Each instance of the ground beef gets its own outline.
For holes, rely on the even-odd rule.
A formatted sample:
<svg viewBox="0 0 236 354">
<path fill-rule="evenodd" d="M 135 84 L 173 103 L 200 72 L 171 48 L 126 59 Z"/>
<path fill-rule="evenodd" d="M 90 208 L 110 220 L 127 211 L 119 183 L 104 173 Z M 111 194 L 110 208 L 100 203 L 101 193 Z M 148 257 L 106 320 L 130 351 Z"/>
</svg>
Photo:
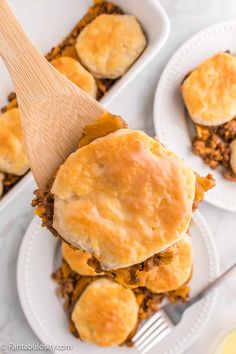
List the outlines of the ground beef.
<svg viewBox="0 0 236 354">
<path fill-rule="evenodd" d="M 65 39 L 62 43 L 52 49 L 50 53 L 47 54 L 46 58 L 50 61 L 56 58 L 63 56 L 69 56 L 74 58 L 78 60 L 77 53 L 75 47 L 76 41 L 78 36 L 83 29 L 97 17 L 102 14 L 123 14 L 121 8 L 110 2 L 106 1 L 94 1 L 94 5 L 90 7 L 87 13 L 76 25 L 72 31 Z M 117 80 L 111 79 L 96 79 L 98 89 L 98 93 L 97 100 L 101 99 L 102 97 L 111 87 Z"/>
<path fill-rule="evenodd" d="M 82 276 L 72 270 L 65 260 L 63 258 L 60 268 L 52 274 L 52 279 L 58 284 L 57 293 L 64 301 L 64 308 L 67 314 L 69 331 L 76 337 L 79 338 L 79 335 L 71 318 L 72 313 L 75 305 L 85 289 L 91 282 L 100 278 L 99 276 L 97 277 Z M 132 290 L 136 296 L 136 300 L 139 306 L 138 319 L 136 326 L 122 345 L 133 346 L 132 338 L 133 338 L 142 320 L 148 319 L 151 315 L 159 310 L 163 300 L 166 298 L 172 302 L 181 301 L 187 301 L 189 294 L 189 288 L 188 284 L 185 284 L 178 289 L 174 291 L 163 294 L 156 294 L 144 287 L 140 287 Z"/>
<path fill-rule="evenodd" d="M 166 295 L 162 294 L 157 294 L 153 293 L 149 290 L 143 287 L 139 287 L 141 288 L 132 289 L 136 297 L 136 300 L 139 306 L 138 319 L 136 326 L 130 334 L 122 345 L 129 346 L 127 347 L 132 347 L 134 344 L 132 340 L 132 339 L 136 333 L 142 321 L 148 319 L 151 315 L 159 310 L 161 306 L 162 302 Z"/>
<path fill-rule="evenodd" d="M 199 125 L 195 125 L 197 134 L 192 140 L 194 154 L 201 156 L 205 163 L 209 165 L 212 169 L 216 169 L 220 166 L 223 167 L 223 176 L 227 179 L 232 181 L 236 181 L 236 174 L 232 170 L 230 163 L 230 144 L 236 137 L 236 117 L 227 123 L 216 127 L 210 127 Z"/>
<path fill-rule="evenodd" d="M 98 274 L 103 272 L 103 268 L 102 270 L 100 262 L 97 259 L 97 258 L 93 256 L 89 259 L 88 259 L 87 263 L 90 267 L 94 268 L 95 272 L 98 273 Z"/>
<path fill-rule="evenodd" d="M 139 280 L 137 276 L 137 271 L 148 271 L 152 269 L 153 267 L 157 266 L 161 266 L 167 264 L 171 261 L 174 256 L 174 252 L 167 250 L 166 252 L 162 252 L 154 255 L 143 262 L 138 264 L 136 264 L 124 269 L 128 269 L 130 273 L 130 278 L 129 282 L 130 284 L 134 284 L 138 282 Z M 93 257 L 88 260 L 88 265 L 94 268 L 96 273 L 101 273 L 104 271 L 101 266 L 100 262 L 98 261 L 96 257 L 92 256 Z M 116 275 L 116 271 L 105 271 L 107 276 L 111 278 L 115 279 Z"/>
<path fill-rule="evenodd" d="M 124 13 L 121 8 L 112 3 L 108 1 L 103 1 L 95 0 L 93 5 L 89 9 L 82 19 L 78 22 L 69 35 L 59 44 L 51 49 L 51 51 L 45 56 L 48 61 L 51 61 L 56 58 L 64 56 L 70 57 L 74 59 L 79 60 L 75 46 L 77 38 L 81 31 L 90 23 L 97 17 L 102 14 L 122 14 Z M 113 85 L 117 80 L 111 79 L 96 79 L 98 90 L 97 100 L 101 99 L 104 95 Z M 16 96 L 14 92 L 13 92 L 8 95 L 9 104 L 2 108 L 2 112 L 6 112 L 8 110 L 17 106 Z"/>
<path fill-rule="evenodd" d="M 71 269 L 65 260 L 62 260 L 62 263 L 59 269 L 55 271 L 52 275 L 52 279 L 58 284 L 57 293 L 59 297 L 63 298 L 64 302 L 63 307 L 67 314 L 68 320 L 68 324 L 70 332 L 76 337 L 79 338 L 79 334 L 71 318 L 72 313 L 75 305 L 77 301 L 83 292 L 89 284 L 93 281 L 93 277 L 80 276 L 79 274 L 71 270 Z"/>
<path fill-rule="evenodd" d="M 236 137 L 236 118 L 234 118 L 226 123 L 216 127 L 211 127 L 200 125 L 194 123 L 196 130 L 197 135 L 194 136 L 192 140 L 193 153 L 201 157 L 202 157 L 203 161 L 213 169 L 217 169 L 220 165 L 224 168 L 222 173 L 225 179 L 236 182 L 236 174 L 232 170 L 230 163 L 230 144 Z M 181 86 L 191 73 L 191 71 L 183 78 Z M 231 53 L 228 49 L 225 53 Z"/>
<path fill-rule="evenodd" d="M 138 264 L 133 265 L 129 267 L 121 269 L 108 271 L 104 271 L 107 277 L 112 279 L 118 282 L 120 282 L 120 276 L 122 279 L 122 271 L 124 270 L 123 276 L 125 280 L 126 283 L 132 285 L 136 285 L 138 286 L 140 282 L 139 276 L 139 272 L 145 271 L 146 272 L 150 270 L 154 267 L 160 266 L 159 267 L 166 265 L 171 262 L 175 254 L 175 250 L 174 248 L 170 248 L 165 251 L 166 252 L 161 252 L 157 254 L 154 255 L 143 262 Z"/>
<path fill-rule="evenodd" d="M 17 182 L 21 180 L 24 176 L 17 176 L 12 174 L 4 173 L 3 184 L 3 193 L 1 197 L 0 198 L 4 196 Z"/>
<path fill-rule="evenodd" d="M 33 206 L 31 207 L 37 207 L 36 211 L 35 209 L 35 214 L 39 216 L 42 220 L 42 227 L 47 227 L 50 232 L 56 237 L 60 237 L 60 236 L 57 231 L 53 228 L 53 224 L 54 204 L 54 197 L 52 193 L 48 190 L 44 191 L 40 189 L 36 189 L 38 190 L 34 191 L 35 197 L 32 201 L 31 205 Z"/>
</svg>

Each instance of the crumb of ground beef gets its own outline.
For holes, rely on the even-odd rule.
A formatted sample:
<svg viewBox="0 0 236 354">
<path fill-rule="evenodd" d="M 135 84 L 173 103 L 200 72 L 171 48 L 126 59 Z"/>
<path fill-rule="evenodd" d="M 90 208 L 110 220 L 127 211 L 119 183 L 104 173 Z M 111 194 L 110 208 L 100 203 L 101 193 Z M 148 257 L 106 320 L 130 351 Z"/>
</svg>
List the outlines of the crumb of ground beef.
<svg viewBox="0 0 236 354">
<path fill-rule="evenodd" d="M 35 210 L 35 214 L 41 218 L 42 220 L 42 227 L 47 227 L 50 232 L 56 237 L 60 237 L 60 236 L 57 231 L 53 228 L 53 224 L 54 204 L 54 197 L 52 193 L 50 191 L 46 190 L 44 191 L 40 189 L 38 189 L 34 191 L 35 198 L 32 201 L 31 205 L 33 206 L 31 207 L 37 207 Z"/>
<path fill-rule="evenodd" d="M 177 289 L 166 294 L 166 295 L 168 299 L 171 303 L 175 303 L 179 301 L 186 302 L 189 300 L 190 287 L 188 283 L 184 284 L 180 287 Z"/>
<path fill-rule="evenodd" d="M 172 250 L 167 250 L 167 251 L 156 254 L 142 262 L 129 267 L 123 269 L 130 271 L 130 284 L 134 284 L 138 281 L 137 274 L 136 274 L 138 270 L 141 271 L 148 271 L 152 269 L 154 267 L 168 264 L 173 259 L 174 253 Z M 96 273 L 100 273 L 104 271 L 101 267 L 101 265 L 99 261 L 98 261 L 96 257 L 92 256 L 88 261 L 88 265 L 94 268 L 96 272 Z M 116 270 L 113 270 L 109 271 L 105 271 L 108 277 L 109 276 L 110 276 L 115 279 L 116 274 Z"/>
<path fill-rule="evenodd" d="M 3 184 L 3 193 L 1 197 L 3 197 L 13 186 L 17 184 L 17 182 L 21 180 L 24 176 L 17 176 L 12 174 L 4 173 Z"/>
</svg>

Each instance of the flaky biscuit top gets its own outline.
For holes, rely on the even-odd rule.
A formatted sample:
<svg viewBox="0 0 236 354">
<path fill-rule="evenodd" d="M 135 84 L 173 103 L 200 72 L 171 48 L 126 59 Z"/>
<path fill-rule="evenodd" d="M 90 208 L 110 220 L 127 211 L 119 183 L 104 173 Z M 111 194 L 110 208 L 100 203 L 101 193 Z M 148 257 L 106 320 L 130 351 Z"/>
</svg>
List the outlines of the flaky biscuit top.
<svg viewBox="0 0 236 354">
<path fill-rule="evenodd" d="M 92 74 L 87 71 L 78 61 L 72 58 L 68 57 L 60 57 L 51 61 L 51 64 L 60 72 L 65 75 L 68 79 L 74 83 L 80 88 L 93 97 L 96 98 L 97 92 L 97 88 L 96 81 Z"/>
<path fill-rule="evenodd" d="M 192 207 L 195 191 L 195 176 L 192 170 L 177 156 L 166 149 L 156 140 L 149 137 L 144 132 L 122 129 L 99 139 L 73 153 L 61 167 L 57 175 L 52 188 L 55 200 L 53 226 L 62 237 L 69 243 L 94 255 L 100 262 L 103 269 L 116 269 L 130 266 L 141 262 L 153 255 L 169 247 L 180 239 L 187 230 L 192 216 Z"/>
<path fill-rule="evenodd" d="M 228 53 L 219 53 L 205 61 L 192 71 L 181 86 L 181 92 L 186 106 L 190 116 L 194 122 L 200 124 L 208 126 L 215 126 L 223 124 L 233 119 L 236 115 L 236 57 Z"/>
<path fill-rule="evenodd" d="M 134 329 L 138 319 L 138 305 L 134 294 L 131 290 L 123 288 L 121 285 L 107 279 L 103 278 L 91 283 L 85 290 L 76 304 L 72 314 L 72 319 L 79 334 L 81 339 L 88 342 L 94 343 L 101 346 L 110 346 L 122 344 L 128 336 L 130 332 Z"/>
<path fill-rule="evenodd" d="M 107 14 L 102 14 L 89 24 L 85 28 L 78 37 L 76 45 L 76 49 L 81 62 L 96 78 L 104 78 L 115 79 L 120 77 L 124 74 L 140 55 L 145 48 L 147 41 L 140 25 L 134 16 L 129 15 Z"/>
</svg>

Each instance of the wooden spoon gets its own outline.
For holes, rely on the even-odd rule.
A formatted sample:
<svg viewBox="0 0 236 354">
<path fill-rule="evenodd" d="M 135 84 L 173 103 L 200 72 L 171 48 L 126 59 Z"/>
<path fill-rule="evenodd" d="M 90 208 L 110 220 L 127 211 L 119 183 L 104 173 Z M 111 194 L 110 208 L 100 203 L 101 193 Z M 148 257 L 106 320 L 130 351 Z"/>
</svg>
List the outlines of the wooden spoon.
<svg viewBox="0 0 236 354">
<path fill-rule="evenodd" d="M 97 119 L 106 109 L 94 99 L 81 90 L 60 73 L 41 55 L 28 38 L 17 21 L 9 7 L 6 0 L 0 0 L 0 53 L 7 67 L 15 86 L 27 151 L 32 172 L 37 184 L 41 188 L 45 188 L 51 179 L 58 167 L 64 162 L 71 152 L 75 151 L 78 147 L 79 138 L 81 137 L 84 127 Z"/>
</svg>

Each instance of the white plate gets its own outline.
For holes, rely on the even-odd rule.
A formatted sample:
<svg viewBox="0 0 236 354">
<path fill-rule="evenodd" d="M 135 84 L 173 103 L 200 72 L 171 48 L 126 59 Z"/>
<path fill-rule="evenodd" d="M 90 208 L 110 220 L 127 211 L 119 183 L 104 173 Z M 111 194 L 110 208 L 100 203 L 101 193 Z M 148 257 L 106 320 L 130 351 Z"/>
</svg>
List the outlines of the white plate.
<svg viewBox="0 0 236 354">
<path fill-rule="evenodd" d="M 236 21 L 228 21 L 210 27 L 200 32 L 192 37 L 179 48 L 167 65 L 162 75 L 156 92 L 154 104 L 154 121 L 156 134 L 161 141 L 169 148 L 181 156 L 196 171 L 203 176 L 208 173 L 212 173 L 216 179 L 217 186 L 207 193 L 205 199 L 216 206 L 232 211 L 236 212 L 236 183 L 225 180 L 219 171 L 212 170 L 204 163 L 202 159 L 191 152 L 191 143 L 189 127 L 185 114 L 184 105 L 179 91 L 179 87 L 186 74 L 207 58 L 220 51 L 229 50 L 236 54 Z"/>
<path fill-rule="evenodd" d="M 138 353 L 137 349 L 131 349 L 123 347 L 102 348 L 84 343 L 73 337 L 68 331 L 66 316 L 63 310 L 61 302 L 55 293 L 56 287 L 50 278 L 50 274 L 56 269 L 57 265 L 56 257 L 58 246 L 58 240 L 50 235 L 48 231 L 40 227 L 40 222 L 36 217 L 30 225 L 24 237 L 19 253 L 17 271 L 17 279 L 18 291 L 23 310 L 29 323 L 36 334 L 42 342 L 48 345 L 66 345 L 71 344 L 73 348 L 73 353 L 90 354 L 125 354 Z M 212 293 L 203 300 L 192 307 L 184 316 L 182 321 L 173 331 L 173 332 L 154 348 L 150 352 L 150 354 L 175 354 L 182 353 L 187 349 L 200 333 L 209 319 L 213 306 L 215 298 L 215 293 Z M 210 281 L 214 279 L 218 273 L 218 259 L 213 239 L 209 230 L 202 216 L 197 212 L 194 217 L 190 230 L 193 243 L 194 253 L 194 268 L 193 279 L 191 283 L 192 294 L 199 290 Z M 54 352 L 58 354 L 61 352 L 56 350 Z"/>
<path fill-rule="evenodd" d="M 68 0 L 20 0 L 8 0 L 11 6 L 26 32 L 42 53 L 46 53 L 69 33 L 76 23 L 84 14 L 92 3 L 92 0 L 85 0 L 81 1 L 75 0 L 70 0 L 70 6 L 68 6 Z M 123 8 L 125 12 L 135 15 L 141 23 L 148 38 L 148 45 L 144 52 L 141 56 L 121 79 L 114 85 L 106 96 L 100 101 L 109 109 L 109 105 L 117 96 L 149 62 L 160 50 L 166 41 L 169 33 L 169 21 L 165 12 L 156 0 L 145 0 L 145 5 L 143 0 L 114 0 L 113 2 Z M 0 212 L 8 206 L 15 197 L 23 194 L 24 190 L 28 186 L 29 180 L 33 181 L 29 174 L 0 200 Z M 3 62 L 0 59 L 0 75 L 1 79 L 0 92 L 0 106 L 2 107 L 6 102 L 7 95 L 13 90 L 13 86 Z M 35 184 L 31 182 L 32 188 L 32 192 Z"/>
</svg>

